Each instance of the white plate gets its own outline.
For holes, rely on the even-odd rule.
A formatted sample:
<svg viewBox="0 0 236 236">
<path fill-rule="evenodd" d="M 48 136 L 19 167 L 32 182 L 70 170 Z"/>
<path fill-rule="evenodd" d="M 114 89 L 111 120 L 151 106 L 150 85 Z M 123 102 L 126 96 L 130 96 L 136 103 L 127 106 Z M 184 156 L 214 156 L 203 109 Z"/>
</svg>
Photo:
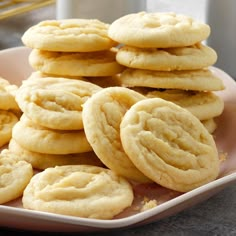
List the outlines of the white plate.
<svg viewBox="0 0 236 236">
<path fill-rule="evenodd" d="M 225 108 L 223 113 L 217 120 L 218 128 L 214 135 L 220 155 L 221 154 L 227 153 L 226 161 L 222 162 L 220 175 L 217 180 L 189 192 L 183 194 L 163 188 L 154 184 L 138 185 L 134 187 L 135 199 L 133 206 L 112 220 L 100 220 L 75 217 L 54 214 L 23 209 L 21 205 L 21 198 L 4 205 L 0 205 L 0 226 L 4 226 L 14 228 L 32 230 L 70 232 L 80 232 L 95 231 L 129 227 L 133 227 L 153 222 L 181 211 L 209 198 L 230 184 L 236 183 L 236 147 L 235 143 L 236 137 L 236 84 L 234 80 L 223 71 L 213 67 L 212 70 L 223 80 L 226 87 L 224 91 L 216 93 L 223 98 L 225 102 Z M 28 64 L 28 57 L 30 50 L 23 47 L 14 48 L 0 51 L 0 75 L 13 83 L 20 85 L 22 79 L 26 79 L 32 70 Z M 140 203 L 144 196 L 156 199 L 160 204 L 154 208 L 141 213 L 136 211 L 136 206 Z"/>
</svg>

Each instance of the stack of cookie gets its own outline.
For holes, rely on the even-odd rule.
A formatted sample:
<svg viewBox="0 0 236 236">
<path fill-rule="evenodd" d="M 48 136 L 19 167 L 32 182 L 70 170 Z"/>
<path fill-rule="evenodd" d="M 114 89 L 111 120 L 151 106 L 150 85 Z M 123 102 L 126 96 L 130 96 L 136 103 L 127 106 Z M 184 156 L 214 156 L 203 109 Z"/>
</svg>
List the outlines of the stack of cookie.
<svg viewBox="0 0 236 236">
<path fill-rule="evenodd" d="M 31 163 L 34 168 L 43 169 L 51 166 L 69 164 L 84 164 L 103 165 L 94 153 L 85 135 L 83 128 L 82 115 L 82 107 L 84 103 L 88 98 L 101 89 L 101 87 L 89 82 L 81 76 L 112 76 L 122 71 L 124 67 L 117 63 L 115 59 L 116 51 L 111 48 L 117 44 L 107 36 L 108 25 L 97 20 L 69 19 L 70 20 L 52 21 L 44 21 L 28 29 L 23 36 L 22 39 L 25 45 L 33 49 L 29 57 L 29 62 L 36 71 L 26 80 L 21 85 L 16 94 L 16 100 L 23 114 L 20 120 L 15 126 L 12 133 L 12 139 L 9 145 L 11 151 L 19 153 L 21 157 Z"/>
<path fill-rule="evenodd" d="M 11 85 L 8 81 L 3 78 L 0 77 L 0 147 L 8 143 L 11 138 L 12 130 L 13 127 L 18 120 L 18 114 L 20 114 L 20 110 L 15 100 L 14 95 L 13 95 L 17 88 L 17 86 L 13 85 Z"/>
<path fill-rule="evenodd" d="M 109 25 L 97 20 L 87 19 L 66 19 L 64 20 L 58 20 L 44 21 L 28 29 L 23 35 L 22 40 L 25 45 L 33 49 L 29 57 L 29 63 L 34 69 L 46 74 L 54 76 L 58 76 L 78 78 L 83 77 L 90 77 L 113 76 L 123 71 L 124 67 L 116 62 L 116 50 L 114 47 L 117 43 L 108 37 L 107 32 Z"/>
<path fill-rule="evenodd" d="M 84 134 L 81 114 L 82 110 L 82 105 L 86 100 L 90 96 L 101 89 L 100 87 L 85 81 L 79 80 L 52 77 L 34 78 L 34 73 L 30 78 L 24 81 L 16 93 L 16 100 L 23 113 L 19 122 L 16 123 L 12 131 L 12 139 L 9 144 L 9 149 L 14 152 L 19 154 L 23 159 L 31 163 L 34 168 L 40 169 L 44 169 L 51 166 L 67 164 L 100 164 Z M 24 132 L 24 137 L 21 136 Z"/>
<path fill-rule="evenodd" d="M 206 24 L 197 21 L 187 16 L 173 13 L 151 13 L 141 12 L 139 13 L 127 15 L 118 19 L 112 23 L 109 29 L 108 34 L 112 39 L 124 45 L 118 50 L 116 58 L 119 63 L 127 67 L 120 77 L 121 85 L 127 87 L 134 88 L 148 97 L 160 97 L 173 102 L 189 110 L 198 118 L 206 124 L 210 132 L 213 132 L 216 127 L 213 118 L 218 116 L 222 113 L 224 106 L 223 101 L 211 91 L 221 90 L 225 87 L 220 79 L 216 77 L 209 67 L 214 64 L 217 59 L 217 55 L 215 51 L 201 42 L 210 35 L 210 27 Z"/>
</svg>

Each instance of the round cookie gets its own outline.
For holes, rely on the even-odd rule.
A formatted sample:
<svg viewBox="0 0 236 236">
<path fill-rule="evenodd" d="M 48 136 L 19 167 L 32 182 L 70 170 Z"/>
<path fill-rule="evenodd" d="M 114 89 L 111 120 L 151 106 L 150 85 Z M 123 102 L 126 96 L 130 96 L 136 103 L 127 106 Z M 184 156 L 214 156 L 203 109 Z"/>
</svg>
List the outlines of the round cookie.
<svg viewBox="0 0 236 236">
<path fill-rule="evenodd" d="M 85 101 L 93 94 L 102 89 L 102 88 L 94 84 L 80 80 L 69 79 L 65 78 L 46 77 L 41 79 L 31 79 L 23 81 L 22 85 L 18 90 L 16 94 L 16 101 L 18 102 L 19 106 L 24 113 L 29 118 L 34 122 L 40 125 L 44 126 L 48 128 L 62 130 L 78 130 L 83 128 L 82 115 L 82 107 Z"/>
<path fill-rule="evenodd" d="M 35 175 L 31 180 L 24 192 L 22 200 L 24 208 L 54 213 L 88 218 L 103 219 L 111 219 L 116 215 L 132 204 L 133 200 L 133 191 L 131 185 L 123 178 L 117 175 L 110 170 L 99 167 L 84 165 L 69 165 L 52 168 L 49 168 L 42 172 Z"/>
<path fill-rule="evenodd" d="M 211 135 L 214 131 L 215 131 L 217 127 L 217 123 L 215 122 L 214 118 L 213 118 L 206 120 L 202 120 L 201 122 L 208 131 Z"/>
<path fill-rule="evenodd" d="M 12 109 L 15 110 L 19 110 L 18 104 L 16 103 L 15 98 L 14 96 L 16 91 L 19 88 L 15 85 L 12 85 L 5 79 L 1 77 L 0 78 L 0 109 L 4 110 L 8 110 Z"/>
<path fill-rule="evenodd" d="M 64 19 L 60 20 L 49 20 L 43 21 L 33 26 L 26 30 L 22 37 L 22 40 L 25 45 L 31 48 L 50 51 L 73 52 L 86 52 L 106 50 L 116 45 L 116 44 L 112 39 L 108 37 L 108 29 L 109 25 L 95 19 Z"/>
<path fill-rule="evenodd" d="M 13 153 L 19 157 L 17 158 L 25 161 L 31 164 L 34 169 L 38 169 L 43 170 L 47 168 L 52 167 L 64 165 L 77 165 L 81 164 L 97 166 L 103 166 L 102 162 L 97 157 L 93 151 L 89 152 L 70 154 L 61 155 L 51 154 L 44 154 L 30 151 L 22 147 L 13 139 L 11 139 L 8 146 L 9 150 Z"/>
<path fill-rule="evenodd" d="M 84 130 L 87 138 L 94 151 L 100 160 L 109 168 L 120 175 L 139 182 L 145 182 L 149 179 L 141 173 L 133 164 L 123 149 L 120 138 L 120 123 L 126 111 L 139 100 L 145 99 L 145 97 L 138 93 L 129 89 L 120 87 L 110 87 L 102 90 L 95 94 L 85 102 L 82 114 L 84 125 Z"/>
<path fill-rule="evenodd" d="M 92 151 L 90 144 L 89 144 L 85 135 L 84 130 L 74 131 L 62 130 L 58 130 L 48 129 L 44 127 L 34 123 L 30 120 L 23 114 L 19 122 L 17 122 L 13 128 L 12 133 L 12 138 L 19 144 L 24 148 L 30 151 L 34 152 L 50 154 L 65 154 L 80 153 Z M 21 135 L 24 134 L 24 136 Z"/>
<path fill-rule="evenodd" d="M 207 46 L 200 43 L 186 47 L 170 48 L 138 48 L 127 46 L 123 46 L 118 50 L 116 58 L 119 63 L 127 67 L 132 68 L 152 70 L 162 71 L 185 70 L 192 70 L 201 69 L 213 65 L 217 59 L 217 55 L 215 51 L 211 48 Z"/>
<path fill-rule="evenodd" d="M 224 108 L 224 101 L 218 96 L 212 92 L 201 92 L 197 91 L 183 90 L 168 89 L 162 91 L 154 90 L 146 93 L 145 95 L 149 98 L 153 98 L 157 97 L 173 102 L 178 105 L 188 110 L 200 120 L 207 120 L 218 116 L 223 112 Z"/>
<path fill-rule="evenodd" d="M 18 156 L 6 149 L 5 149 L 1 151 L 0 156 L 0 204 L 3 204 L 10 201 L 22 196 L 23 192 L 33 175 L 33 171 L 32 166 L 28 163 L 24 161 L 18 159 Z"/>
<path fill-rule="evenodd" d="M 113 50 L 109 50 L 94 52 L 55 52 L 45 51 L 33 49 L 29 56 L 29 62 L 32 67 L 36 70 L 52 75 L 61 76 L 111 76 L 120 73 L 124 70 L 124 67 L 116 62 L 116 52 Z"/>
<path fill-rule="evenodd" d="M 171 102 L 158 98 L 152 98 L 139 101 L 135 104 L 127 111 L 122 120 L 120 127 L 121 140 L 125 151 L 134 164 L 147 176 L 155 182 L 167 188 L 182 192 L 186 192 L 208 183 L 216 179 L 219 173 L 219 161 L 218 154 L 215 142 L 212 136 L 198 119 L 185 109 Z"/>
<path fill-rule="evenodd" d="M 222 80 L 218 77 L 209 69 L 182 71 L 173 71 L 169 72 L 165 71 L 153 71 L 149 70 L 133 69 L 129 68 L 124 71 L 120 76 L 120 81 L 122 86 L 129 87 L 148 87 L 153 88 L 176 89 L 188 90 L 205 91 L 213 91 L 222 90 L 225 88 Z"/>
<path fill-rule="evenodd" d="M 193 45 L 196 43 L 200 42 L 208 37 L 210 33 L 210 29 L 209 25 L 197 21 L 185 15 L 173 13 L 163 12 L 155 12 L 151 13 L 145 12 L 135 13 L 126 15 L 114 21 L 110 26 L 108 31 L 108 35 L 114 40 L 120 43 L 131 46 L 143 48 L 158 48 L 181 47 Z"/>
<path fill-rule="evenodd" d="M 12 112 L 8 111 L 0 110 L 0 147 L 8 143 L 12 136 L 12 130 L 14 126 L 18 121 L 18 119 L 16 115 Z"/>
</svg>

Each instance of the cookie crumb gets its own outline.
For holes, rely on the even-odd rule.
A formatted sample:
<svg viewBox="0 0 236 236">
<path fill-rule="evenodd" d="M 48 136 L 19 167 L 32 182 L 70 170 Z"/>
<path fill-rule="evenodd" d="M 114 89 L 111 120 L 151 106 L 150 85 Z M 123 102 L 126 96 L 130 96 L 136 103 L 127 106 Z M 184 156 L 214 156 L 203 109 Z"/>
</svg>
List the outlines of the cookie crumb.
<svg viewBox="0 0 236 236">
<path fill-rule="evenodd" d="M 148 210 L 157 206 L 158 205 L 156 200 L 155 199 L 151 200 L 150 200 L 146 197 L 145 196 L 142 202 L 143 205 L 141 209 L 141 212 Z"/>
</svg>

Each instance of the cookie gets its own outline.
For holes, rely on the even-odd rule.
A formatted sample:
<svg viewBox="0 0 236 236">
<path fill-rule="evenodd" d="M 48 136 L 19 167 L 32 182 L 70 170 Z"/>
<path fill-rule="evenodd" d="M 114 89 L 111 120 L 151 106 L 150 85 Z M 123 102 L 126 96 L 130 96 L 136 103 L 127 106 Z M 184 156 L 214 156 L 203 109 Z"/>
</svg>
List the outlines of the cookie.
<svg viewBox="0 0 236 236">
<path fill-rule="evenodd" d="M 118 51 L 116 58 L 119 63 L 127 67 L 131 68 L 153 70 L 162 71 L 185 70 L 195 70 L 204 68 L 213 65 L 217 59 L 217 55 L 214 49 L 200 43 L 186 47 L 168 48 L 138 48 L 134 47 L 126 46 L 121 47 Z"/>
<path fill-rule="evenodd" d="M 3 204 L 10 201 L 22 196 L 23 192 L 33 175 L 33 170 L 31 165 L 25 161 L 19 160 L 15 154 L 6 149 L 5 149 L 1 151 L 0 156 L 0 204 Z"/>
<path fill-rule="evenodd" d="M 221 115 L 224 109 L 224 101 L 218 96 L 212 92 L 201 92 L 197 91 L 183 90 L 168 89 L 166 90 L 156 90 L 150 91 L 145 94 L 148 98 L 153 98 L 157 97 L 173 102 L 182 107 L 188 110 L 199 119 L 202 120 L 207 120 L 217 116 Z"/>
<path fill-rule="evenodd" d="M 16 115 L 12 112 L 3 110 L 0 110 L 0 147 L 8 143 L 12 136 L 12 130 L 14 126 L 18 121 L 18 119 Z"/>
<path fill-rule="evenodd" d="M 210 118 L 212 119 L 204 120 L 201 121 L 204 126 L 208 131 L 208 132 L 212 134 L 216 130 L 217 126 L 217 124 L 215 120 L 213 119 L 215 118 Z"/>
<path fill-rule="evenodd" d="M 89 144 L 85 135 L 84 130 L 72 131 L 64 130 L 58 130 L 48 129 L 44 127 L 34 123 L 23 114 L 19 122 L 17 122 L 13 128 L 12 133 L 12 138 L 19 144 L 24 148 L 30 151 L 34 152 L 50 154 L 65 154 L 80 153 L 92 151 L 90 144 Z"/>
<path fill-rule="evenodd" d="M 108 36 L 108 29 L 109 25 L 95 19 L 64 19 L 60 20 L 50 20 L 42 21 L 26 30 L 22 37 L 23 43 L 28 47 L 43 50 L 50 51 L 73 52 L 86 52 L 106 50 L 109 49 L 117 44 Z"/>
<path fill-rule="evenodd" d="M 153 88 L 176 89 L 188 90 L 205 91 L 213 91 L 222 90 L 225 88 L 222 80 L 209 69 L 196 70 L 190 71 L 173 71 L 169 72 L 163 71 L 153 71 L 149 70 L 133 69 L 129 68 L 124 71 L 120 76 L 120 81 L 122 86 L 129 87 L 148 87 Z"/>
<path fill-rule="evenodd" d="M 19 157 L 17 158 L 25 161 L 31 164 L 34 169 L 44 170 L 45 169 L 51 167 L 59 166 L 64 165 L 77 165 L 81 164 L 97 166 L 103 166 L 102 162 L 100 161 L 93 151 L 89 152 L 82 153 L 68 154 L 63 155 L 49 154 L 44 154 L 30 151 L 22 147 L 13 139 L 11 139 L 8 146 L 9 150 L 13 153 Z"/>
<path fill-rule="evenodd" d="M 131 185 L 123 178 L 117 175 L 110 170 L 99 167 L 84 165 L 69 165 L 65 166 L 60 166 L 53 168 L 49 168 L 42 172 L 35 175 L 31 180 L 24 192 L 22 200 L 24 208 L 54 213 L 59 214 L 75 216 L 87 218 L 104 219 L 111 219 L 116 215 L 132 204 L 133 200 L 133 193 Z"/>
<path fill-rule="evenodd" d="M 182 192 L 186 192 L 208 183 L 216 179 L 219 173 L 219 161 L 218 154 L 215 142 L 212 136 L 198 119 L 187 110 L 171 102 L 158 98 L 150 98 L 138 102 L 131 107 L 125 114 L 121 122 L 120 129 L 121 140 L 125 151 L 129 157 L 139 170 L 155 182 L 167 188 Z"/>
<path fill-rule="evenodd" d="M 7 80 L 1 77 L 0 78 L 0 109 L 4 110 L 8 110 L 12 109 L 15 110 L 19 110 L 18 104 L 16 103 L 14 95 L 18 87 L 15 85 L 10 84 Z"/>
<path fill-rule="evenodd" d="M 121 143 L 120 136 L 120 123 L 126 111 L 139 100 L 145 99 L 145 97 L 138 93 L 129 89 L 120 87 L 109 87 L 102 90 L 95 94 L 85 102 L 83 109 L 82 116 L 84 124 L 84 130 L 89 143 L 100 160 L 109 168 L 118 174 L 127 178 L 140 182 L 148 181 L 148 178 L 141 173 L 133 164 L 125 152 Z"/>
<path fill-rule="evenodd" d="M 126 45 L 143 48 L 158 48 L 181 47 L 193 45 L 204 40 L 208 37 L 210 33 L 210 29 L 209 25 L 197 21 L 185 15 L 173 13 L 163 12 L 155 12 L 151 13 L 145 12 L 135 13 L 126 15 L 114 21 L 109 27 L 108 34 L 113 40 Z"/>
<path fill-rule="evenodd" d="M 75 80 L 71 79 L 50 77 L 46 77 L 42 79 L 31 79 L 23 81 L 22 86 L 20 86 L 16 94 L 16 100 L 24 114 L 34 122 L 40 125 L 51 129 L 66 130 L 76 130 L 83 129 L 82 114 L 82 107 L 85 101 L 94 93 L 102 89 L 102 88 L 94 84 L 80 80 Z"/>
<path fill-rule="evenodd" d="M 29 56 L 29 62 L 32 67 L 36 70 L 52 75 L 61 76 L 111 76 L 120 73 L 124 70 L 124 67 L 116 62 L 116 52 L 113 50 L 109 50 L 94 52 L 55 52 L 45 51 L 34 49 Z"/>
</svg>

